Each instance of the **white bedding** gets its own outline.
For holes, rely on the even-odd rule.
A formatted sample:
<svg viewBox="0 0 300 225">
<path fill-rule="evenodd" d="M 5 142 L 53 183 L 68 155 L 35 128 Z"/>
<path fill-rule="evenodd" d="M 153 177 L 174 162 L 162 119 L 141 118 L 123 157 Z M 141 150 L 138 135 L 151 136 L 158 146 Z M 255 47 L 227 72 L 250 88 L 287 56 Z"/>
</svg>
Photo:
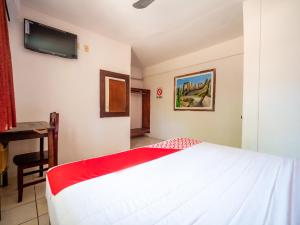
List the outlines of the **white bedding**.
<svg viewBox="0 0 300 225">
<path fill-rule="evenodd" d="M 123 225 L 165 224 L 176 225 L 200 224 L 207 225 L 300 225 L 300 166 L 299 161 L 206 143 L 202 143 L 182 151 L 136 166 L 117 172 L 82 182 L 69 187 L 54 196 L 50 192 L 48 181 L 46 191 L 51 225 L 104 225 L 108 224 Z"/>
</svg>

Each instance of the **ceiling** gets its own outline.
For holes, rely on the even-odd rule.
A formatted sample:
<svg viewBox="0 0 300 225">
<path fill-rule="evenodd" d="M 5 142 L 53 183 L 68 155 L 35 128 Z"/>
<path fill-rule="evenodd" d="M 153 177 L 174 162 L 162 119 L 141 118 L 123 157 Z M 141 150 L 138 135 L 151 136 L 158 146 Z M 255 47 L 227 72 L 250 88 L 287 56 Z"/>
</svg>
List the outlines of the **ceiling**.
<svg viewBox="0 0 300 225">
<path fill-rule="evenodd" d="M 44 0 L 25 0 L 21 2 L 28 7 L 32 8 L 47 14 L 104 35 L 116 40 L 132 45 L 133 50 L 144 68 L 174 57 L 183 55 L 236 37 L 242 35 L 242 0 L 155 0 L 148 8 L 140 10 L 133 8 L 132 5 L 136 0 Z"/>
</svg>

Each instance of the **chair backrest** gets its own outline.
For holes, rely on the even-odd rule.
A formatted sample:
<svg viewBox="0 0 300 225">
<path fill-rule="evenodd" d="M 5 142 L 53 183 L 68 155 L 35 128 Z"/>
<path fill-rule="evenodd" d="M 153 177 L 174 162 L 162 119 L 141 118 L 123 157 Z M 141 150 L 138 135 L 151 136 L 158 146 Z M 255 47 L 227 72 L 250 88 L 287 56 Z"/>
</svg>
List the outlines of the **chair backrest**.
<svg viewBox="0 0 300 225">
<path fill-rule="evenodd" d="M 54 133 L 58 134 L 59 126 L 59 113 L 53 112 L 51 113 L 50 114 L 50 119 L 49 123 L 51 127 L 54 127 Z"/>
<path fill-rule="evenodd" d="M 50 119 L 49 123 L 52 128 L 54 128 L 53 131 L 53 146 L 54 150 L 55 158 L 54 164 L 57 165 L 57 161 L 58 145 L 58 139 L 59 123 L 59 113 L 53 112 L 51 113 L 50 114 Z"/>
</svg>

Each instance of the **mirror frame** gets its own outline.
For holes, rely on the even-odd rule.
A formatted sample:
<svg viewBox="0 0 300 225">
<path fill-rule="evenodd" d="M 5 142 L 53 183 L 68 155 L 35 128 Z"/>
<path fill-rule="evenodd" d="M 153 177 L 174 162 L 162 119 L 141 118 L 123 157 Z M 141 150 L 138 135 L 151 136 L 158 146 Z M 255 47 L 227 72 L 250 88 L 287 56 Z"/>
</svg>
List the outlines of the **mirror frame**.
<svg viewBox="0 0 300 225">
<path fill-rule="evenodd" d="M 129 117 L 129 107 L 130 103 L 129 92 L 129 75 L 122 74 L 104 70 L 100 70 L 100 118 L 109 117 Z M 107 112 L 105 111 L 106 101 L 106 91 L 105 79 L 106 77 L 110 77 L 119 79 L 123 79 L 125 80 L 126 90 L 126 99 L 125 112 Z"/>
</svg>

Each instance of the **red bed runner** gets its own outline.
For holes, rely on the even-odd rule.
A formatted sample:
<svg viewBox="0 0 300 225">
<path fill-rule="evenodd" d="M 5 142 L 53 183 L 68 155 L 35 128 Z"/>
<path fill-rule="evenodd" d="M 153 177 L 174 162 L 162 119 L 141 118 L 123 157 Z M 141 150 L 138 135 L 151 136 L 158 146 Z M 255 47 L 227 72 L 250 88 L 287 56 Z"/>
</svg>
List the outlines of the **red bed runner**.
<svg viewBox="0 0 300 225">
<path fill-rule="evenodd" d="M 111 155 L 81 161 L 67 164 L 56 167 L 50 170 L 47 174 L 48 180 L 52 194 L 55 195 L 65 188 L 74 184 L 90 179 L 118 171 L 143 163 L 168 155 L 180 150 L 182 149 L 166 148 L 154 148 L 150 147 L 139 148 L 132 150 Z"/>
</svg>

